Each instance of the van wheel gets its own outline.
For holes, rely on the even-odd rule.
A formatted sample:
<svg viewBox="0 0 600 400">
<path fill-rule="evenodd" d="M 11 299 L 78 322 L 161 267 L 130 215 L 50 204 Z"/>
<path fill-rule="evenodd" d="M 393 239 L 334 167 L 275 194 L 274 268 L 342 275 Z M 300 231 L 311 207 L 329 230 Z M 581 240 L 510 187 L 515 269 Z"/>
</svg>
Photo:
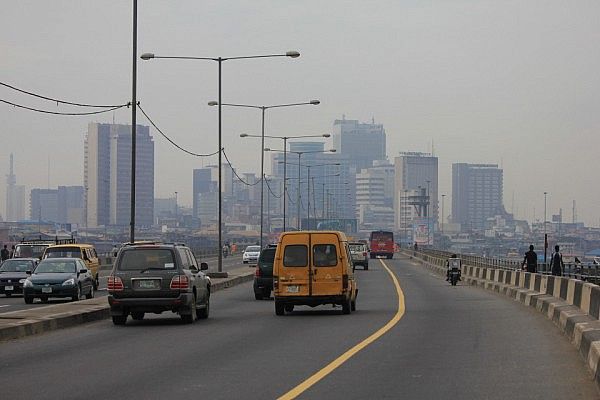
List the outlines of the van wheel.
<svg viewBox="0 0 600 400">
<path fill-rule="evenodd" d="M 280 316 L 284 315 L 285 311 L 285 304 L 280 301 L 276 300 L 275 301 L 275 314 L 279 316 Z"/>
<path fill-rule="evenodd" d="M 350 314 L 351 310 L 351 300 L 349 299 L 345 301 L 344 301 L 342 305 L 342 313 L 345 314 Z"/>
<path fill-rule="evenodd" d="M 351 311 L 356 311 L 356 300 L 355 300 L 351 302 Z"/>
<path fill-rule="evenodd" d="M 365 271 L 369 269 L 368 264 L 366 264 L 365 263 L 364 268 Z"/>
<path fill-rule="evenodd" d="M 293 312 L 294 306 L 295 305 L 289 304 L 287 305 L 285 305 L 284 310 L 289 313 Z"/>
<path fill-rule="evenodd" d="M 270 299 L 271 291 L 271 289 L 267 288 L 265 288 L 262 294 L 264 300 L 265 299 Z"/>
</svg>

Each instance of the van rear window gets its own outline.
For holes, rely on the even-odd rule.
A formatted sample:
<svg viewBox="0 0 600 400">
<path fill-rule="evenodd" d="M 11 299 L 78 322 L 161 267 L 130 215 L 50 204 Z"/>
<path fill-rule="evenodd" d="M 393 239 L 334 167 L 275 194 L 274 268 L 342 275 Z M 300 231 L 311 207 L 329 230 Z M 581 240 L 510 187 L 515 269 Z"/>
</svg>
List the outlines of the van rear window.
<svg viewBox="0 0 600 400">
<path fill-rule="evenodd" d="M 286 267 L 304 267 L 308 265 L 308 249 L 306 245 L 289 245 L 285 246 L 284 255 L 283 265 Z"/>
<path fill-rule="evenodd" d="M 315 267 L 329 267 L 337 265 L 337 257 L 336 246 L 332 244 L 321 244 L 313 246 L 313 262 Z"/>
<path fill-rule="evenodd" d="M 45 258 L 61 258 L 65 257 L 72 258 L 82 258 L 82 250 L 78 247 L 60 247 L 56 248 L 46 248 Z"/>
</svg>

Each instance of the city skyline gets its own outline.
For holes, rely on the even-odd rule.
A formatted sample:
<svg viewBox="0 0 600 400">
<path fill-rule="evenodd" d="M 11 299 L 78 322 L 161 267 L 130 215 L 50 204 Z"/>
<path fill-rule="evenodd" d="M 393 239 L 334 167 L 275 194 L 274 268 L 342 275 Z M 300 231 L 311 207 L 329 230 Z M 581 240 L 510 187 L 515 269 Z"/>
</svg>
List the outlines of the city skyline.
<svg viewBox="0 0 600 400">
<path fill-rule="evenodd" d="M 593 169 L 600 120 L 595 111 L 600 100 L 597 92 L 599 59 L 594 45 L 600 29 L 593 18 L 600 12 L 600 4 L 581 1 L 576 8 L 559 1 L 505 2 L 482 1 L 465 7 L 462 2 L 401 3 L 385 0 L 374 6 L 361 2 L 333 1 L 319 7 L 263 1 L 256 3 L 201 4 L 189 3 L 181 7 L 149 1 L 139 5 L 139 50 L 173 55 L 228 56 L 298 49 L 301 58 L 224 64 L 224 101 L 269 104 L 318 98 L 321 105 L 268 114 L 266 134 L 331 133 L 331 122 L 344 114 L 360 121 L 375 121 L 386 126 L 388 157 L 404 150 L 433 151 L 440 158 L 440 193 L 451 195 L 451 163 L 497 163 L 504 169 L 504 200 L 507 210 L 529 220 L 540 217 L 546 191 L 549 211 L 570 210 L 572 201 L 577 199 L 578 219 L 595 226 L 599 223 Z M 128 102 L 130 91 L 130 4 L 114 1 L 77 5 L 59 1 L 50 3 L 8 2 L 3 10 L 5 20 L 0 30 L 8 40 L 2 42 L 4 81 L 30 91 L 69 100 L 107 104 Z M 15 171 L 26 188 L 81 184 L 81 157 L 72 157 L 72 148 L 83 147 L 83 134 L 88 121 L 130 123 L 127 108 L 99 117 L 63 117 L 41 115 L 1 105 L 3 151 L 0 155 L 0 177 L 8 174 L 8 154 L 12 151 L 16 158 Z M 142 106 L 165 132 L 186 149 L 202 153 L 216 151 L 216 110 L 205 104 L 217 97 L 216 66 L 157 60 L 139 64 L 139 97 Z M 188 172 L 216 162 L 183 155 L 153 131 L 156 138 L 156 197 L 165 197 L 178 190 L 182 204 L 192 204 Z M 241 171 L 258 171 L 259 142 L 239 142 L 239 133 L 259 133 L 261 120 L 255 112 L 231 108 L 223 113 L 224 144 L 235 167 Z M 56 109 L 56 105 L 31 99 L 2 87 L 1 98 L 21 104 Z M 342 27 L 334 30 L 327 15 L 336 14 L 344 9 Z M 266 25 L 247 17 L 259 13 L 274 23 Z M 0 191 L 0 210 L 5 210 L 6 196 Z M 108 54 L 99 63 L 97 54 Z M 107 31 L 106 20 L 115 21 Z M 197 37 L 208 38 L 198 46 Z M 273 29 L 283 32 L 273 38 Z M 139 115 L 139 123 L 148 123 Z"/>
</svg>

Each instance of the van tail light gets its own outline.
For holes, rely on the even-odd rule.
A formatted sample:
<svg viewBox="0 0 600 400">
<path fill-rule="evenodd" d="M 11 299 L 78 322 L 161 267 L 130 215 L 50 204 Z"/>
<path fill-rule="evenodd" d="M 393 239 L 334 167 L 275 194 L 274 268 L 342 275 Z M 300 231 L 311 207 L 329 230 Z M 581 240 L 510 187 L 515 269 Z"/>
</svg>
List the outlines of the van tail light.
<svg viewBox="0 0 600 400">
<path fill-rule="evenodd" d="M 255 272 L 255 277 L 261 277 L 261 271 L 259 267 L 257 265 Z"/>
<path fill-rule="evenodd" d="M 362 253 L 365 258 L 367 256 L 367 252 L 364 252 Z"/>
<path fill-rule="evenodd" d="M 170 289 L 175 290 L 184 289 L 188 289 L 189 287 L 189 280 L 187 276 L 185 275 L 177 275 L 172 278 L 170 285 Z"/>
<path fill-rule="evenodd" d="M 273 276 L 273 289 L 274 291 L 278 290 L 279 280 L 278 276 Z"/>
<path fill-rule="evenodd" d="M 348 287 L 348 275 L 346 274 L 345 273 L 342 277 L 342 279 L 343 289 L 347 289 Z"/>
<path fill-rule="evenodd" d="M 124 290 L 124 286 L 122 281 L 120 277 L 112 275 L 108 277 L 107 284 L 107 290 L 115 292 L 116 291 L 122 291 Z"/>
</svg>

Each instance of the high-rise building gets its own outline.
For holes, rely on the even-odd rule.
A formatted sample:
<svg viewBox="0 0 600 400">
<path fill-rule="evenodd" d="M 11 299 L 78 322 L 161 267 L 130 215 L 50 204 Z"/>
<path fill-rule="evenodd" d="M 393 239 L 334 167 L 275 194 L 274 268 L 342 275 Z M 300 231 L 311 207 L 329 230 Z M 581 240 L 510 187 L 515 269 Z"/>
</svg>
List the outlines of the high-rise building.
<svg viewBox="0 0 600 400">
<path fill-rule="evenodd" d="M 10 155 L 10 171 L 7 176 L 6 206 L 6 212 L 5 221 L 12 222 L 19 221 L 25 219 L 25 186 L 16 184 L 17 182 L 16 176 L 14 172 L 14 158 L 12 152 Z"/>
<path fill-rule="evenodd" d="M 394 197 L 394 180 L 395 170 L 393 165 L 384 160 L 374 161 L 374 167 L 363 169 L 356 175 L 356 201 L 358 222 L 366 228 L 381 229 L 394 229 L 394 211 L 393 207 Z"/>
<path fill-rule="evenodd" d="M 31 189 L 30 196 L 30 219 L 34 221 L 54 222 L 55 223 L 59 222 L 57 213 L 58 207 L 58 191 L 55 189 L 36 189 Z"/>
<path fill-rule="evenodd" d="M 347 158 L 350 166 L 359 171 L 364 168 L 368 168 L 373 165 L 373 161 L 386 159 L 386 135 L 382 124 L 368 123 L 361 123 L 357 120 L 348 120 L 344 119 L 334 121 L 333 132 L 333 144 L 338 154 Z"/>
<path fill-rule="evenodd" d="M 497 164 L 479 164 L 453 163 L 452 168 L 452 221 L 461 224 L 461 230 L 479 230 L 484 229 L 487 218 L 504 214 L 503 199 L 503 170 L 499 168 Z"/>
<path fill-rule="evenodd" d="M 130 222 L 131 188 L 131 125 L 89 123 L 85 142 L 84 171 L 84 185 L 86 193 L 87 217 L 87 223 L 89 227 L 105 226 L 110 225 L 127 226 Z M 151 226 L 153 222 L 154 190 L 154 143 L 147 126 L 136 125 L 136 213 L 135 218 L 136 226 Z"/>
<path fill-rule="evenodd" d="M 404 229 L 411 226 L 416 218 L 428 218 L 432 225 L 436 226 L 438 219 L 438 158 L 428 153 L 412 152 L 401 152 L 399 156 L 395 158 L 395 192 L 394 197 L 395 225 L 397 229 Z M 411 193 L 424 193 L 424 199 L 428 199 L 428 205 L 424 206 L 422 211 L 413 213 L 412 211 L 418 208 L 411 204 L 417 195 L 411 197 Z"/>
<path fill-rule="evenodd" d="M 58 186 L 57 192 L 57 214 L 58 222 L 63 223 L 67 223 L 80 225 L 84 225 L 84 190 L 83 186 Z"/>
<path fill-rule="evenodd" d="M 204 193 L 208 193 L 212 191 L 217 182 L 212 180 L 211 175 L 211 168 L 202 168 L 198 169 L 193 169 L 193 198 L 192 202 L 193 212 L 193 217 L 199 219 L 199 213 L 198 209 L 199 203 L 199 194 Z"/>
</svg>

